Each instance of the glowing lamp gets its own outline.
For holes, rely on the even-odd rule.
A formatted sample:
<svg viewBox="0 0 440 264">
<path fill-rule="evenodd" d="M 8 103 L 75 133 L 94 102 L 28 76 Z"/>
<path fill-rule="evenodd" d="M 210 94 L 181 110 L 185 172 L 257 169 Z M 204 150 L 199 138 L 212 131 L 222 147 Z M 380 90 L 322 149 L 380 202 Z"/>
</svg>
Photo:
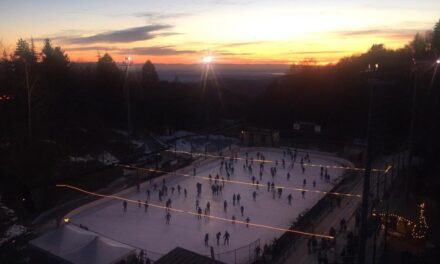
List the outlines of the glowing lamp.
<svg viewBox="0 0 440 264">
<path fill-rule="evenodd" d="M 67 223 L 71 220 L 70 219 L 66 217 L 65 219 L 64 217 L 64 222 Z"/>
</svg>

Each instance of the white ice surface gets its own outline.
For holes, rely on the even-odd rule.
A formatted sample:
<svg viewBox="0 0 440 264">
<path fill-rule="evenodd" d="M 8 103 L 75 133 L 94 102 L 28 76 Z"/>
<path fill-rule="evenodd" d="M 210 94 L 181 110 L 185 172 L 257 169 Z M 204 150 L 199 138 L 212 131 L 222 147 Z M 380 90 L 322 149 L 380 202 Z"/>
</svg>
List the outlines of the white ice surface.
<svg viewBox="0 0 440 264">
<path fill-rule="evenodd" d="M 101 233 L 113 239 L 151 251 L 164 254 L 178 246 L 206 255 L 210 254 L 209 247 L 204 247 L 204 235 L 209 232 L 209 244 L 214 246 L 215 254 L 232 250 L 249 244 L 261 238 L 261 246 L 282 235 L 282 232 L 265 228 L 253 227 L 212 219 L 197 220 L 195 216 L 184 213 L 172 212 L 171 225 L 165 225 L 165 209 L 154 208 L 150 206 L 147 213 L 136 205 L 129 203 L 127 213 L 123 212 L 122 202 L 113 200 L 83 211 L 72 217 L 71 222 L 85 225 L 91 230 Z M 295 221 L 299 214 L 311 208 L 325 194 L 307 191 L 305 199 L 301 199 L 301 192 L 284 190 L 281 199 L 272 197 L 272 193 L 267 191 L 266 187 L 257 190 L 257 200 L 253 201 L 252 192 L 257 189 L 253 186 L 227 182 L 220 197 L 212 197 L 209 181 L 198 178 L 179 176 L 169 174 L 165 180 L 168 187 L 168 195 L 161 203 L 158 199 L 158 192 L 153 192 L 152 186 L 148 187 L 151 191 L 150 204 L 165 205 L 166 199 L 171 198 L 173 208 L 189 211 L 195 211 L 196 189 L 196 182 L 203 183 L 200 206 L 204 209 L 208 200 L 211 204 L 211 215 L 231 219 L 232 215 L 243 221 L 248 217 L 254 223 L 283 228 L 287 228 Z M 291 171 L 291 178 L 287 182 L 288 161 L 290 157 L 286 156 L 286 169 L 282 169 L 281 162 L 283 155 L 282 149 L 268 149 L 263 151 L 267 160 L 279 160 L 277 175 L 274 179 L 275 185 L 289 186 L 302 188 L 303 178 L 307 179 L 306 189 L 313 189 L 311 181 L 316 180 L 316 190 L 329 190 L 334 186 L 320 179 L 320 167 L 307 167 L 303 176 L 298 161 Z M 220 161 L 218 159 L 197 168 L 197 176 L 207 176 L 211 174 L 214 178 L 217 172 L 226 179 L 225 171 L 219 173 Z M 235 180 L 251 182 L 251 175 L 243 170 L 244 160 L 239 160 L 234 164 L 235 172 L 231 179 Z M 327 165 L 340 165 L 337 158 L 314 153 L 310 153 L 311 163 Z M 223 246 L 223 238 L 219 247 L 215 243 L 215 234 L 220 231 L 223 235 L 226 229 L 231 235 L 229 246 Z M 240 205 L 232 206 L 232 195 L 240 192 L 241 198 L 241 203 L 244 207 L 244 217 L 240 216 Z M 144 201 L 148 198 L 144 187 L 140 193 L 133 192 L 124 197 Z M 270 167 L 276 164 L 266 163 L 261 184 L 267 185 L 267 181 L 272 181 L 270 174 Z M 332 179 L 342 175 L 343 169 L 328 169 Z M 255 177 L 259 178 L 259 162 L 254 162 L 253 170 Z M 223 200 L 228 201 L 228 209 L 226 214 L 223 210 Z M 290 192 L 293 197 L 292 205 L 288 205 L 287 196 Z M 188 197 L 184 199 L 183 188 L 188 190 Z M 182 187 L 181 195 L 177 193 L 177 184 Z M 186 173 L 192 174 L 192 168 L 187 168 Z M 255 158 L 257 151 L 248 153 Z M 175 192 L 171 195 L 171 186 L 176 188 Z M 245 157 L 244 153 L 239 153 L 239 157 Z M 157 184 L 161 186 L 161 180 L 156 180 Z M 244 256 L 248 256 L 246 247 Z M 228 262 L 231 260 L 223 259 Z"/>
</svg>

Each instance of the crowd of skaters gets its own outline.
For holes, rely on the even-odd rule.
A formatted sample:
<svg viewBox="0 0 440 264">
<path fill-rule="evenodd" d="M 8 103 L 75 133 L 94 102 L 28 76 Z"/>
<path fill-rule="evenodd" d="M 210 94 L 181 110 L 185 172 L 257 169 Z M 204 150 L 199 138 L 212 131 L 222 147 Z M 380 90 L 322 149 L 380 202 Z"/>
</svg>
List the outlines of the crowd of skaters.
<svg viewBox="0 0 440 264">
<path fill-rule="evenodd" d="M 276 186 L 274 181 L 277 176 L 280 166 L 284 169 L 289 166 L 287 173 L 288 182 L 293 175 L 292 170 L 298 157 L 298 150 L 287 149 L 283 151 L 283 157 L 280 163 L 278 160 L 272 161 L 267 161 L 263 153 L 257 151 L 255 159 L 246 152 L 243 166 L 243 170 L 249 173 L 249 177 L 256 189 L 251 191 L 253 201 L 256 201 L 259 188 L 265 185 L 259 184 L 263 179 L 265 168 L 265 164 L 271 162 L 273 166 L 270 167 L 270 173 L 272 181 L 267 181 L 267 192 L 272 192 L 272 198 L 282 199 L 283 190 L 284 188 Z M 213 198 L 221 196 L 226 182 L 224 175 L 229 179 L 234 176 L 234 166 L 238 161 L 238 156 L 237 154 L 227 158 L 223 157 L 220 162 L 219 173 L 214 178 L 210 173 L 208 179 Z M 168 196 L 173 196 L 176 190 L 179 197 L 183 191 L 184 200 L 186 199 L 189 191 L 179 185 L 175 186 L 168 186 L 164 177 L 160 186 L 156 183 L 152 181 L 153 192 L 157 192 L 159 202 L 165 200 L 165 222 L 168 226 L 171 222 L 171 209 L 172 199 Z M 203 183 L 196 182 L 196 194 L 197 198 L 195 207 L 196 217 L 199 220 L 210 215 L 211 209 L 211 203 L 208 201 L 203 211 L 199 201 L 201 196 Z M 232 194 L 232 206 L 239 206 L 240 213 L 246 223 L 246 227 L 249 227 L 250 217 L 245 215 L 245 209 L 244 205 L 240 204 L 241 197 L 240 193 Z M 299 162 L 303 176 L 306 170 L 306 164 L 311 162 L 309 152 L 300 158 Z M 138 207 L 144 206 L 145 213 L 148 213 L 149 202 L 151 193 L 150 188 L 146 190 L 147 199 L 144 203 L 138 200 Z M 321 166 L 320 171 L 321 180 L 329 181 L 331 179 L 327 169 Z M 223 245 L 229 245 L 230 234 L 226 231 L 223 236 L 224 240 Z M 286 197 L 288 205 L 292 205 L 293 196 L 290 192 Z M 255 176 L 253 166 L 258 163 L 258 170 L 259 181 Z M 225 214 L 228 209 L 228 200 L 224 200 L 223 205 Z M 209 235 L 207 232 L 204 239 L 205 245 L 208 246 L 209 242 Z M 127 212 L 127 201 L 123 201 L 123 211 Z M 237 217 L 232 213 L 231 223 L 235 224 Z M 218 244 L 221 234 L 219 231 L 215 236 Z M 305 199 L 306 190 L 301 190 L 302 199 Z M 193 172 L 195 177 L 197 174 L 197 167 L 194 165 Z M 307 186 L 307 181 L 305 177 L 303 180 L 303 188 Z M 313 188 L 317 187 L 314 179 L 312 183 Z M 136 190 L 140 191 L 139 186 Z M 290 166 L 288 163 L 290 157 Z"/>
</svg>

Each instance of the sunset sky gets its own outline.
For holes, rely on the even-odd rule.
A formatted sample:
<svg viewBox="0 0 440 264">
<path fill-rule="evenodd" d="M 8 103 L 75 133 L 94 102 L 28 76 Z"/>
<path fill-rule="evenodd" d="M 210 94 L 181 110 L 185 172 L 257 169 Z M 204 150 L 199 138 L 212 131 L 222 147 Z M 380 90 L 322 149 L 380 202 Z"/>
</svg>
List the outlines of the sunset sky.
<svg viewBox="0 0 440 264">
<path fill-rule="evenodd" d="M 341 57 L 366 51 L 373 43 L 382 43 L 391 48 L 401 47 L 409 41 L 416 32 L 424 32 L 431 29 L 440 18 L 440 0 L 402 0 L 398 1 L 382 0 L 355 1 L 345 0 L 338 1 L 326 0 L 116 0 L 0 0 L 0 46 L 8 51 L 12 52 L 18 38 L 34 39 L 39 49 L 44 38 L 51 37 L 54 45 L 61 46 L 68 54 L 72 61 L 96 61 L 98 53 L 109 52 L 118 62 L 130 53 L 138 64 L 150 58 L 154 63 L 198 63 L 205 54 L 212 53 L 218 63 L 293 63 L 312 57 L 321 63 L 335 62 Z"/>
</svg>

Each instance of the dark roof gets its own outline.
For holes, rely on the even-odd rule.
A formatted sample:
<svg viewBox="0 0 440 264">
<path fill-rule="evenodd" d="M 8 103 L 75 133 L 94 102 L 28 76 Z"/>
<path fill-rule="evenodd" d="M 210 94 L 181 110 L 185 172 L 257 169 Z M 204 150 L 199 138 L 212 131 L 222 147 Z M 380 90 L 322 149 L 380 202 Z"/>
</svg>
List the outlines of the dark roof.
<svg viewBox="0 0 440 264">
<path fill-rule="evenodd" d="M 179 247 L 176 247 L 168 253 L 153 263 L 158 264 L 224 264 L 224 263 L 199 254 Z"/>
</svg>

